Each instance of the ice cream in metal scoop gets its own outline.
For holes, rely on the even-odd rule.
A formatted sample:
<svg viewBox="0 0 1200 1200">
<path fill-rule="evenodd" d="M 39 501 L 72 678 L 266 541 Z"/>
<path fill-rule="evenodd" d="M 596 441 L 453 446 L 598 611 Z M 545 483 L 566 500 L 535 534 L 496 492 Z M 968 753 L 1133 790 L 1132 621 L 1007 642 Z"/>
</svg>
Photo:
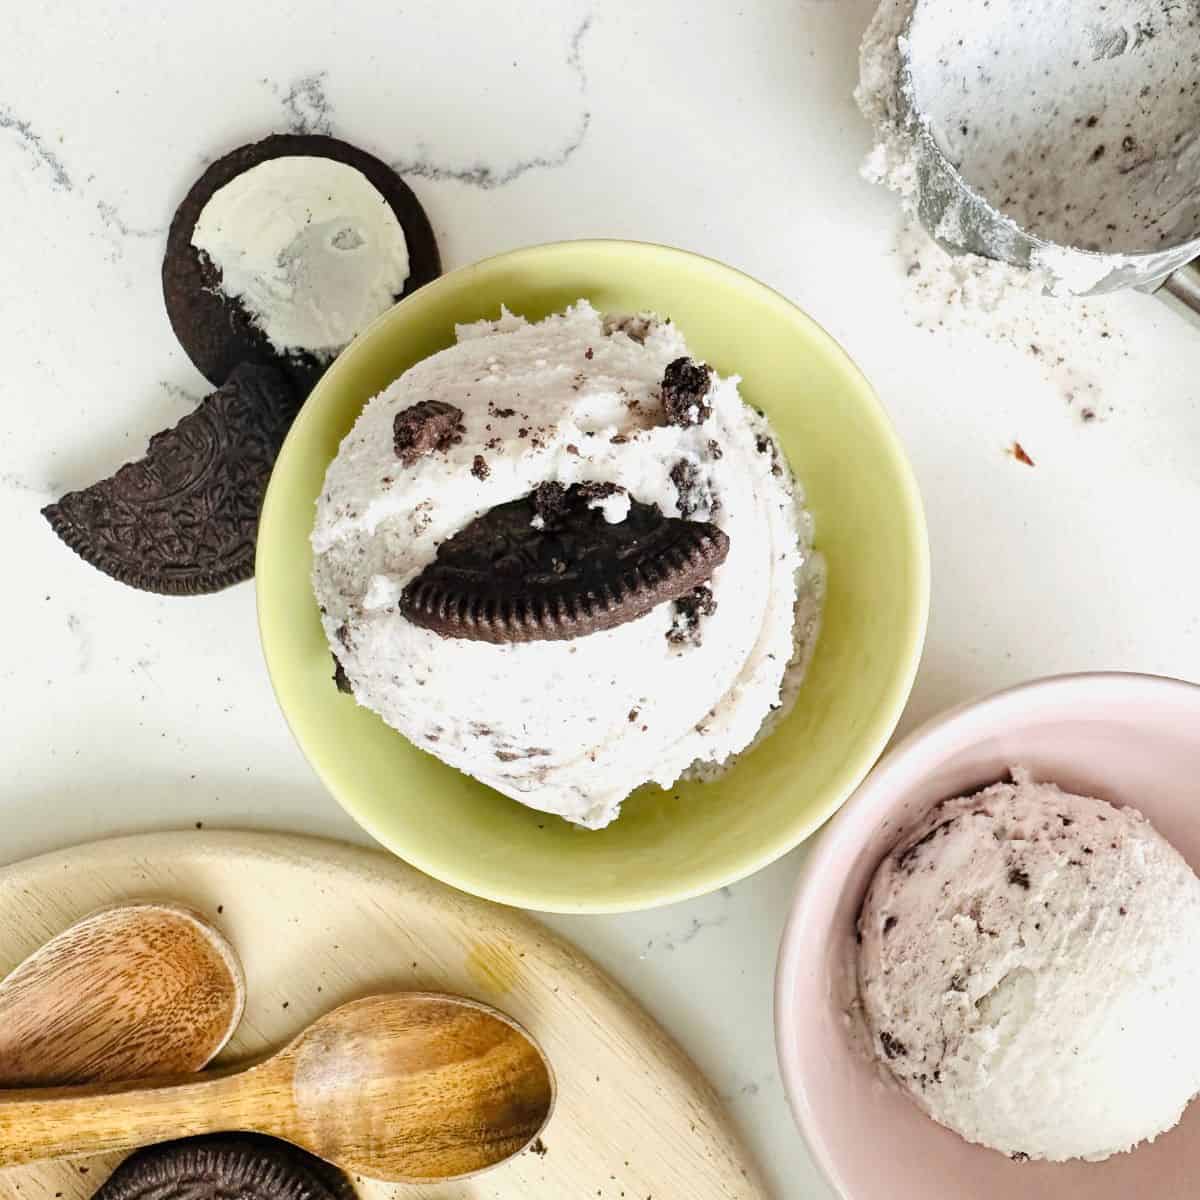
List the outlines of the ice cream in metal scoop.
<svg viewBox="0 0 1200 1200">
<path fill-rule="evenodd" d="M 907 141 L 907 181 L 920 222 L 949 252 L 977 254 L 1023 268 L 1045 270 L 1054 291 L 1090 295 L 1132 286 L 1168 299 L 1194 319 L 1200 319 L 1200 5 L 1192 0 L 1088 0 L 1068 5 L 1047 5 L 1044 0 L 1015 0 L 984 6 L 970 0 L 885 0 L 864 45 L 864 82 L 870 44 L 892 36 L 897 52 L 887 59 L 896 72 L 889 116 Z"/>
</svg>

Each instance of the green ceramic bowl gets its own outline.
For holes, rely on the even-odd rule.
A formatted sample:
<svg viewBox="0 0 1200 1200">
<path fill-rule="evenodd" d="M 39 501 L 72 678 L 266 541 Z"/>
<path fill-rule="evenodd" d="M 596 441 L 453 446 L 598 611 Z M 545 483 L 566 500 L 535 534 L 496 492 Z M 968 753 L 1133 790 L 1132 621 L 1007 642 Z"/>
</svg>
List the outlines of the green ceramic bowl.
<svg viewBox="0 0 1200 1200">
<path fill-rule="evenodd" d="M 325 784 L 355 820 L 383 845 L 430 875 L 481 897 L 546 912 L 611 912 L 648 908 L 706 893 L 764 867 L 815 831 L 851 794 L 888 742 L 909 693 L 920 657 L 928 609 L 928 550 L 920 497 L 902 448 L 867 382 L 833 340 L 780 294 L 725 266 L 675 249 L 617 241 L 577 241 L 520 250 L 453 272 L 422 288 L 380 318 L 342 354 L 307 401 L 282 449 L 263 505 L 257 555 L 258 611 L 266 661 L 282 708 L 301 747 Z M 629 799 L 619 820 L 603 831 L 584 831 L 519 805 L 428 756 L 332 686 L 330 658 L 310 586 L 310 527 L 327 466 L 367 400 L 415 362 L 453 343 L 454 324 L 497 315 L 501 303 L 533 320 L 559 310 L 582 296 L 606 311 L 654 310 L 676 320 L 694 352 L 724 374 L 740 374 L 745 400 L 767 411 L 807 494 L 830 577 L 822 632 L 799 702 L 780 730 L 718 782 L 645 789 Z"/>
</svg>

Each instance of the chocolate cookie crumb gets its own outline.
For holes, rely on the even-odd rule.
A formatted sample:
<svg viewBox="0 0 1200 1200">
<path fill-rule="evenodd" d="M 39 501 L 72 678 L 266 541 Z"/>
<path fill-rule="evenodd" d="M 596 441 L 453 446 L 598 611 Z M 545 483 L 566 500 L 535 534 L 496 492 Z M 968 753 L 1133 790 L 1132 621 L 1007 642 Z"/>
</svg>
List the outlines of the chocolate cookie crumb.
<svg viewBox="0 0 1200 1200">
<path fill-rule="evenodd" d="M 616 494 L 623 494 L 627 491 L 623 486 L 609 482 L 600 482 L 590 481 L 575 485 L 578 495 L 586 501 L 601 500 Z"/>
<path fill-rule="evenodd" d="M 611 336 L 615 333 L 622 332 L 637 344 L 643 344 L 649 334 L 658 323 L 656 319 L 647 315 L 633 315 L 621 316 L 605 315 L 603 322 L 603 331 L 606 336 Z"/>
<path fill-rule="evenodd" d="M 1014 867 L 1009 870 L 1007 877 L 1009 884 L 1020 887 L 1025 890 L 1029 890 L 1031 885 L 1028 873 L 1022 869 Z"/>
<path fill-rule="evenodd" d="M 352 694 L 352 687 L 348 677 L 340 661 L 335 656 L 331 655 L 334 663 L 334 670 L 333 679 L 338 691 L 344 694 Z"/>
<path fill-rule="evenodd" d="M 1016 1151 L 1010 1156 L 1012 1161 L 1017 1162 L 1025 1162 L 1029 1161 L 1030 1157 L 1028 1153 L 1020 1151 Z"/>
<path fill-rule="evenodd" d="M 589 361 L 593 359 L 594 355 L 593 349 L 590 347 L 588 347 L 585 352 L 585 358 Z"/>
<path fill-rule="evenodd" d="M 687 427 L 701 424 L 711 416 L 712 408 L 706 400 L 713 372 L 711 367 L 686 357 L 680 357 L 667 366 L 661 385 L 662 402 L 667 422 L 680 427 Z"/>
<path fill-rule="evenodd" d="M 771 458 L 771 474 L 778 476 L 782 474 L 782 467 L 780 463 L 778 446 L 772 438 L 761 434 L 756 441 L 756 451 L 761 454 L 769 454 Z"/>
<path fill-rule="evenodd" d="M 698 647 L 701 643 L 700 624 L 702 618 L 714 614 L 718 606 L 708 585 L 700 585 L 674 602 L 674 620 L 666 635 L 668 641 L 675 645 L 690 644 Z"/>
<path fill-rule="evenodd" d="M 551 481 L 539 485 L 535 488 L 532 498 L 536 517 L 541 519 L 543 529 L 552 530 L 560 526 L 568 511 L 568 490 L 563 484 Z"/>
<path fill-rule="evenodd" d="M 907 1055 L 907 1048 L 903 1043 L 885 1030 L 880 1035 L 880 1043 L 886 1057 L 890 1060 Z"/>
<path fill-rule="evenodd" d="M 440 401 L 421 401 L 397 413 L 393 422 L 393 430 L 395 454 L 405 466 L 411 466 L 423 456 L 434 451 L 446 451 L 461 433 L 462 409 Z"/>
<path fill-rule="evenodd" d="M 712 490 L 709 482 L 697 465 L 689 459 L 680 459 L 672 468 L 669 475 L 677 490 L 676 508 L 680 515 L 690 519 L 703 508 L 707 508 L 710 514 L 715 514 L 721 509 L 719 500 Z"/>
<path fill-rule="evenodd" d="M 898 919 L 894 915 L 890 915 L 885 918 L 882 932 L 884 936 L 888 935 L 895 927 L 898 923 Z"/>
<path fill-rule="evenodd" d="M 710 457 L 715 460 L 720 460 L 723 456 L 723 451 L 719 442 L 714 439 L 710 439 L 707 443 L 707 447 Z"/>
<path fill-rule="evenodd" d="M 482 481 L 488 478 L 490 474 L 490 468 L 483 456 L 476 454 L 474 458 L 471 472 L 474 477 Z"/>
</svg>

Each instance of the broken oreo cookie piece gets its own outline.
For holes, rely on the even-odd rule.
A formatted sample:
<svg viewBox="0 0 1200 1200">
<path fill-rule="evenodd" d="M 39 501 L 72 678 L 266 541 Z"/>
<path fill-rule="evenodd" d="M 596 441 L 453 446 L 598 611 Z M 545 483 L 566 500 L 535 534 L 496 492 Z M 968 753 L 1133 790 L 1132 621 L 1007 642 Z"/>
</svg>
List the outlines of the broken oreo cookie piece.
<svg viewBox="0 0 1200 1200">
<path fill-rule="evenodd" d="M 669 424 L 686 427 L 698 425 L 709 419 L 713 410 L 707 400 L 713 373 L 712 368 L 687 357 L 681 357 L 671 362 L 666 368 L 661 386 L 662 402 L 666 419 Z"/>
<path fill-rule="evenodd" d="M 65 496 L 41 511 L 57 535 L 86 562 L 129 586 L 161 594 L 190 595 L 216 591 L 253 577 L 259 510 L 276 457 L 298 408 L 297 394 L 286 376 L 273 367 L 244 365 L 175 426 L 152 437 L 144 458 L 121 467 L 112 477 Z"/>
<path fill-rule="evenodd" d="M 354 1200 L 356 1193 L 348 1179 L 335 1168 L 300 1149 L 275 1139 L 246 1134 L 228 1134 L 175 1141 L 140 1151 L 126 1159 L 95 1194 L 92 1200 L 197 1200 L 201 1197 L 238 1197 L 259 1200 Z"/>
<path fill-rule="evenodd" d="M 393 421 L 394 446 L 396 455 L 405 466 L 411 466 L 426 454 L 436 451 L 444 451 L 457 441 L 461 441 L 463 411 L 455 406 L 439 401 L 421 401 L 397 413 Z"/>
<path fill-rule="evenodd" d="M 712 524 L 665 517 L 656 506 L 631 500 L 629 514 L 619 523 L 609 524 L 600 508 L 588 507 L 595 494 L 587 485 L 543 484 L 532 494 L 489 510 L 441 545 L 434 560 L 403 591 L 399 609 L 411 622 L 444 636 L 499 643 L 571 639 L 618 626 L 644 615 L 658 605 L 686 595 L 707 579 L 728 554 L 728 536 Z"/>
<path fill-rule="evenodd" d="M 171 327 L 194 365 L 215 385 L 221 384 L 238 364 L 245 362 L 279 366 L 288 373 L 305 396 L 329 364 L 307 354 L 283 355 L 276 351 L 238 298 L 222 293 L 220 272 L 192 243 L 196 225 L 210 198 L 240 175 L 270 160 L 289 157 L 314 157 L 330 159 L 359 171 L 385 200 L 403 230 L 409 257 L 409 274 L 398 300 L 441 274 L 439 253 L 430 222 L 414 194 L 392 169 L 373 155 L 335 138 L 312 134 L 275 134 L 236 149 L 211 164 L 195 182 L 173 216 L 161 273 L 164 298 Z"/>
<path fill-rule="evenodd" d="M 666 636 L 668 641 L 675 645 L 701 645 L 700 624 L 702 619 L 715 613 L 717 605 L 711 589 L 706 585 L 700 585 L 687 594 L 676 599 L 673 604 L 675 616 L 673 623 Z"/>
</svg>

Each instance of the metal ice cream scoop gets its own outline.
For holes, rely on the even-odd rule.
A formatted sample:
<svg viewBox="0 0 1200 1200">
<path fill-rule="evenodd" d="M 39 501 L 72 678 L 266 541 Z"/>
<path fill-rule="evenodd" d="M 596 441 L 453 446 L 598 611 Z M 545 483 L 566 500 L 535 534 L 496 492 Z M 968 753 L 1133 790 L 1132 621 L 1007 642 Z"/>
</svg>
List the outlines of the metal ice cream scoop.
<svg viewBox="0 0 1200 1200">
<path fill-rule="evenodd" d="M 913 0 L 900 40 L 898 95 L 903 124 L 912 140 L 918 219 L 948 252 L 977 254 L 1022 268 L 1045 267 L 1060 278 L 1082 281 L 1066 290 L 1094 295 L 1130 287 L 1160 296 L 1194 321 L 1200 321 L 1200 140 L 1200 75 L 1194 48 L 1200 44 L 1200 4 L 1155 0 L 1078 0 L 1068 8 L 1027 0 L 995 7 L 1004 24 L 989 47 L 970 46 L 984 12 L 963 0 Z M 1089 237 L 1058 239 L 1031 229 L 1045 213 L 1051 229 L 1071 229 L 1071 200 L 1081 199 L 1092 220 Z M 1177 70 L 1181 78 L 1165 88 L 1161 79 L 1130 82 L 1142 56 L 1152 53 L 1160 75 Z M 1139 132 L 1164 127 L 1153 109 L 1158 105 L 1174 123 L 1163 144 L 1142 149 Z M 991 172 L 964 162 L 986 142 Z M 1127 248 L 1117 241 L 1133 228 L 1154 231 Z M 1092 166 L 1099 181 L 1093 196 L 1086 171 Z M 960 108 L 978 120 L 948 118 Z M 982 175 L 989 183 L 990 200 L 977 182 Z M 1054 160 L 1061 151 L 1062 173 L 1057 176 Z M 1097 216 L 1102 201 L 1111 220 Z"/>
</svg>

